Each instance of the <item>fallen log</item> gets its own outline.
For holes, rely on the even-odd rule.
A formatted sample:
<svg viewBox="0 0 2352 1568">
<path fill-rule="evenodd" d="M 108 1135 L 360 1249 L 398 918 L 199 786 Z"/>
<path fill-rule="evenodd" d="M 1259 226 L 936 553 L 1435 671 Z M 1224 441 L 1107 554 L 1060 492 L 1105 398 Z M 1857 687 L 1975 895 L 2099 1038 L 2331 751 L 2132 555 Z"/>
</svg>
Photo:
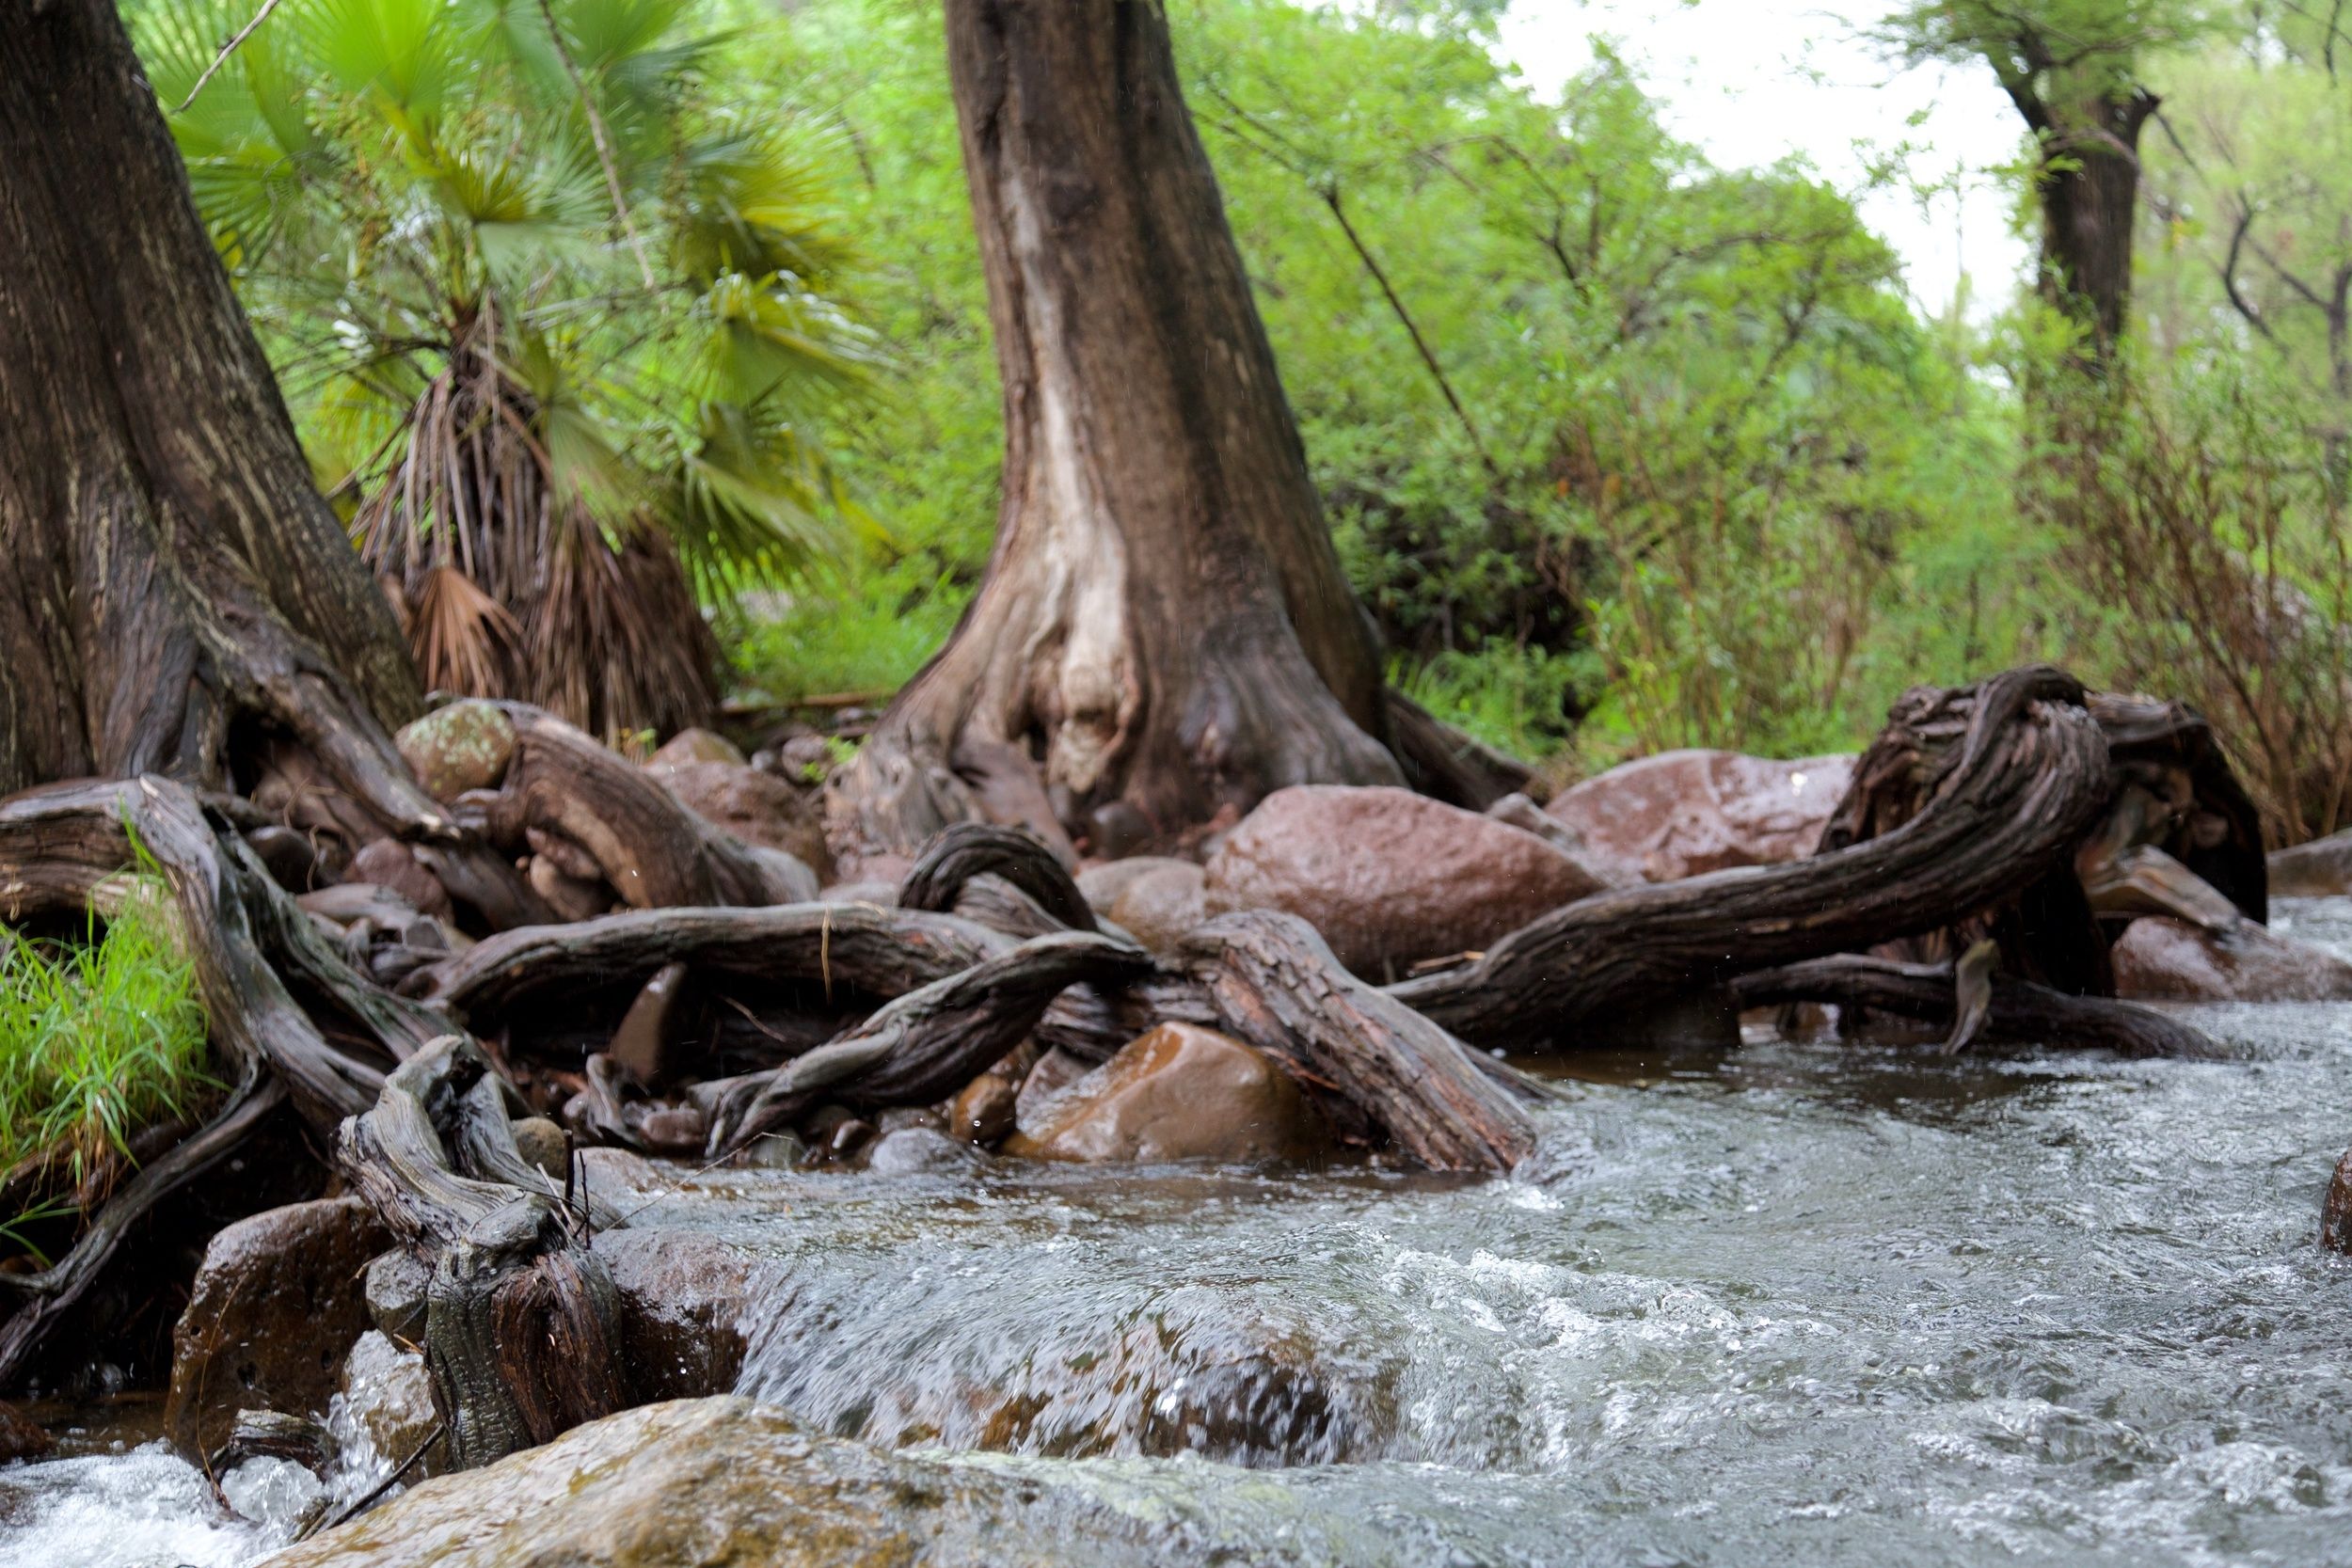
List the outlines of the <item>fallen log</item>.
<svg viewBox="0 0 2352 1568">
<path fill-rule="evenodd" d="M 1470 963 L 1390 987 L 1388 992 L 1472 1045 L 1575 1050 L 1611 1015 L 1699 987 L 1720 986 L 1738 974 L 1945 927 L 2015 897 L 2063 863 L 2108 801 L 2107 744 L 2074 678 L 2045 666 L 2009 672 L 1974 687 L 1912 694 L 1897 711 L 1919 743 L 1890 747 L 1883 769 L 1915 768 L 1918 810 L 1899 822 L 1832 825 L 1839 839 L 1810 859 L 1605 893 L 1570 904 L 1502 939 Z M 1853 789 L 1868 788 L 1859 767 Z"/>
<path fill-rule="evenodd" d="M 345 1123 L 336 1147 L 339 1168 L 399 1239 L 431 1266 L 423 1347 L 454 1468 L 481 1465 L 627 1406 L 618 1291 L 591 1246 L 589 1212 L 522 1161 L 501 1104 L 501 1087 L 478 1047 L 453 1035 L 434 1042 L 388 1077 L 375 1107 Z"/>
<path fill-rule="evenodd" d="M 2219 1059 L 2228 1054 L 2201 1030 L 2153 1008 L 2111 999 L 2072 995 L 2038 983 L 1996 974 L 1992 978 L 1990 1003 L 1974 1038 L 1978 1043 L 2111 1050 L 2126 1056 Z M 1950 964 L 1918 964 L 1857 954 L 1841 954 L 1745 974 L 1730 982 L 1734 997 L 1742 1008 L 1810 1002 L 1879 1011 L 1941 1027 L 1952 1023 L 1957 1011 L 1954 969 Z"/>
</svg>

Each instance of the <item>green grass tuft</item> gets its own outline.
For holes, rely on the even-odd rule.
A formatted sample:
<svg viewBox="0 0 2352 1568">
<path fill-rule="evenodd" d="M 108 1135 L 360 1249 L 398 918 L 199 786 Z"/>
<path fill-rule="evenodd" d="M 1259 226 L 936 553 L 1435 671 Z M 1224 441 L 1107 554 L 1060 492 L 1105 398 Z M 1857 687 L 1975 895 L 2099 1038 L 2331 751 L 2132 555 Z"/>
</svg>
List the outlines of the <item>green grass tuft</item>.
<svg viewBox="0 0 2352 1568">
<path fill-rule="evenodd" d="M 206 1073 L 207 1022 L 193 965 L 177 938 L 174 908 L 151 859 L 139 848 L 139 866 L 123 880 L 119 909 L 101 932 L 94 913 L 83 943 L 40 942 L 0 926 L 0 1170 L 36 1154 L 63 1154 L 75 1182 L 107 1154 L 128 1155 L 130 1139 L 145 1126 L 181 1114 L 217 1083 Z"/>
</svg>

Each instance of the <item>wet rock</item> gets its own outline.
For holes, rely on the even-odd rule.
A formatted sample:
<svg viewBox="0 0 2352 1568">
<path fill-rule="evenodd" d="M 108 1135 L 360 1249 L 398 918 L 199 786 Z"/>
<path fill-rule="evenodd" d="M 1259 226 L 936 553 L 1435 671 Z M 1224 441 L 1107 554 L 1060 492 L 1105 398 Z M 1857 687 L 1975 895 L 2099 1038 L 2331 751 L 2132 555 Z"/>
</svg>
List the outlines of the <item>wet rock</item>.
<svg viewBox="0 0 2352 1568">
<path fill-rule="evenodd" d="M 325 1423 L 310 1418 L 264 1409 L 249 1409 L 237 1412 L 227 1438 L 210 1460 L 214 1473 L 226 1472 L 258 1457 L 292 1462 L 315 1474 L 323 1473 L 334 1459 L 338 1446 Z"/>
<path fill-rule="evenodd" d="M 470 699 L 448 704 L 400 730 L 397 739 L 399 750 L 419 782 L 433 798 L 447 804 L 468 790 L 496 788 L 502 781 L 516 748 L 516 736 L 513 722 L 494 703 Z"/>
<path fill-rule="evenodd" d="M 243 1219 L 215 1235 L 192 1286 L 190 1301 L 174 1332 L 174 1356 L 165 1416 L 166 1433 L 183 1452 L 200 1461 L 225 1442 L 240 1409 L 263 1409 L 306 1416 L 325 1409 L 350 1345 L 370 1326 L 362 1277 L 370 1260 L 391 1245 L 390 1234 L 359 1198 L 341 1197 L 290 1205 Z"/>
<path fill-rule="evenodd" d="M 2153 916 L 2132 921 L 2110 951 L 2118 996 L 2144 1000 L 2273 1002 L 2352 1000 L 2352 964 L 2320 949 L 2278 937 L 2261 925 L 2246 919 L 2220 930 L 2206 930 L 2173 917 Z"/>
<path fill-rule="evenodd" d="M 833 863 L 817 810 L 802 793 L 779 778 L 739 762 L 707 760 L 650 767 L 650 770 L 682 805 L 746 844 L 785 852 L 812 869 L 820 883 L 833 875 Z"/>
<path fill-rule="evenodd" d="M 363 1297 L 368 1316 L 376 1332 L 400 1341 L 421 1343 L 424 1335 L 431 1266 L 405 1248 L 396 1248 L 375 1258 L 368 1264 L 363 1279 Z"/>
<path fill-rule="evenodd" d="M 2268 855 L 2268 891 L 2272 896 L 2329 896 L 2352 894 L 2352 829 Z"/>
<path fill-rule="evenodd" d="M 953 1136 L 970 1144 L 993 1145 L 1015 1129 L 1018 1085 L 1006 1076 L 991 1071 L 977 1077 L 951 1100 L 946 1124 Z"/>
<path fill-rule="evenodd" d="M 453 911 L 448 895 L 440 880 L 421 863 L 407 846 L 392 839 L 379 839 L 363 847 L 354 857 L 346 873 L 347 881 L 374 884 L 391 891 L 421 913 L 439 919 L 451 919 Z"/>
<path fill-rule="evenodd" d="M 1058 1100 L 1035 1134 L 1018 1133 L 1004 1146 L 1009 1156 L 1089 1163 L 1202 1160 L 1241 1163 L 1310 1159 L 1327 1151 L 1328 1141 L 1319 1119 L 1294 1082 L 1259 1051 L 1216 1032 L 1182 1023 L 1167 1023 L 1130 1043 Z"/>
<path fill-rule="evenodd" d="M 396 1469 L 434 1435 L 438 1418 L 433 1400 L 431 1378 L 421 1352 L 403 1347 L 373 1330 L 357 1340 L 345 1361 L 339 1391 L 330 1409 L 329 1428 L 343 1448 L 346 1464 L 363 1457 L 351 1451 L 356 1447 L 370 1451 L 382 1474 Z M 411 1478 L 433 1475 L 440 1468 L 438 1453 L 427 1453 Z"/>
<path fill-rule="evenodd" d="M 736 1397 L 644 1406 L 585 1426 L 485 1468 L 427 1481 L 357 1520 L 272 1558 L 273 1568 L 679 1568 L 691 1564 L 749 1568 L 994 1568 L 1012 1562 L 1035 1568 L 1122 1568 L 1181 1560 L 1252 1560 L 1216 1525 L 1169 1498 L 1142 1497 L 1137 1481 L 1098 1493 L 1088 1477 L 1051 1478 L 988 1465 L 908 1457 L 803 1429 L 782 1411 Z M 1196 1537 L 1206 1531 L 1219 1538 L 1212 1553 Z"/>
<path fill-rule="evenodd" d="M 46 1430 L 8 1403 L 0 1401 L 0 1464 L 40 1457 L 55 1449 L 55 1440 Z"/>
<path fill-rule="evenodd" d="M 614 902 L 612 891 L 600 878 L 593 880 L 576 877 L 564 871 L 553 857 L 542 854 L 531 856 L 526 874 L 530 887 L 546 902 L 563 922 L 577 922 L 594 918 L 607 911 Z"/>
<path fill-rule="evenodd" d="M 2323 1203 L 2320 1241 L 2323 1245 L 2338 1252 L 2352 1253 L 2352 1150 L 2348 1150 L 2337 1165 Z"/>
<path fill-rule="evenodd" d="M 740 767 L 748 765 L 745 756 L 735 744 L 717 733 L 702 727 L 690 727 L 678 732 L 651 754 L 645 766 L 657 769 L 689 764 L 716 763 Z"/>
<path fill-rule="evenodd" d="M 972 1145 L 932 1129 L 906 1128 L 885 1133 L 877 1138 L 866 1153 L 866 1167 L 869 1172 L 886 1175 L 966 1174 L 985 1167 L 987 1157 Z"/>
<path fill-rule="evenodd" d="M 1267 906 L 1299 915 L 1317 927 L 1344 966 L 1375 981 L 1400 974 L 1417 961 L 1475 949 L 1552 910 L 1599 890 L 1603 881 L 1575 859 L 1533 833 L 1398 788 L 1308 785 L 1284 788 L 1268 797 L 1227 836 L 1206 867 L 1205 901 L 1208 913 Z"/>
<path fill-rule="evenodd" d="M 1015 1130 L 1035 1136 L 1042 1130 L 1051 1117 L 1055 1108 L 1073 1086 L 1085 1079 L 1091 1069 L 1089 1064 L 1058 1048 L 1046 1052 L 1024 1079 L 1015 1102 Z"/>
<path fill-rule="evenodd" d="M 662 1228 L 626 1228 L 597 1235 L 593 1247 L 612 1277 L 620 1296 L 622 1342 L 631 1394 L 645 1401 L 697 1397 L 731 1388 L 746 1354 L 742 1321 L 755 1264 L 752 1257 L 704 1232 Z"/>
<path fill-rule="evenodd" d="M 944 1132 L 947 1120 L 939 1108 L 927 1106 L 895 1106 L 882 1109 L 874 1117 L 878 1132 L 882 1135 L 912 1128 L 920 1128 L 934 1132 Z"/>
<path fill-rule="evenodd" d="M 1854 758 L 1840 754 L 1781 762 L 1719 751 L 1682 750 L 1636 760 L 1576 785 L 1551 800 L 1545 812 L 1577 833 L 1593 863 L 1616 877 L 1655 882 L 1675 880 L 1731 867 L 1779 863 L 1809 855 L 1850 783 Z"/>
</svg>

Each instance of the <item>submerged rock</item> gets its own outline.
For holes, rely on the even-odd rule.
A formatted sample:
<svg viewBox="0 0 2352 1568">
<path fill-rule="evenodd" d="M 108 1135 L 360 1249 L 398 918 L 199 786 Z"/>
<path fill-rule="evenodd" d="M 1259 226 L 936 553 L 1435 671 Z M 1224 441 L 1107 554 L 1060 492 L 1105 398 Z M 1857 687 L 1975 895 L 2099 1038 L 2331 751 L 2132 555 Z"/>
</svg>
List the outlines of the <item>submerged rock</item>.
<svg viewBox="0 0 2352 1568">
<path fill-rule="evenodd" d="M 796 788 L 772 775 L 735 761 L 700 760 L 662 765 L 659 755 L 648 770 L 689 810 L 749 845 L 788 854 L 815 873 L 818 884 L 833 875 L 833 863 L 816 809 Z M 807 895 L 813 897 L 818 886 L 812 883 Z"/>
<path fill-rule="evenodd" d="M 1257 1049 L 1209 1030 L 1171 1022 L 1131 1042 L 1057 1099 L 1034 1133 L 1020 1132 L 1004 1145 L 1009 1156 L 1090 1163 L 1203 1160 L 1238 1163 L 1309 1159 L 1327 1151 L 1327 1137 L 1316 1114 L 1290 1077 Z"/>
<path fill-rule="evenodd" d="M 326 1409 L 346 1354 L 370 1323 L 363 1281 L 370 1260 L 391 1245 L 391 1236 L 366 1204 L 354 1196 L 294 1204 L 251 1216 L 221 1230 L 212 1239 L 173 1336 L 174 1356 L 165 1415 L 165 1430 L 175 1445 L 199 1464 L 225 1441 L 243 1408 L 309 1416 Z"/>
<path fill-rule="evenodd" d="M 2352 1150 L 2348 1150 L 2338 1164 L 2324 1200 L 2320 1239 L 2323 1245 L 2339 1252 L 2352 1253 Z"/>
<path fill-rule="evenodd" d="M 485 1468 L 427 1481 L 358 1519 L 270 1559 L 271 1568 L 1115 1568 L 1184 1560 L 1263 1561 L 1264 1555 L 1237 1556 L 1233 1529 L 1174 1488 L 1156 1496 L 1147 1481 L 903 1456 L 804 1430 L 780 1410 L 736 1397 L 644 1406 L 596 1422 Z M 1360 1560 L 1371 1541 L 1341 1546 L 1322 1538 L 1345 1524 L 1307 1524 L 1316 1560 Z M 1280 1539 L 1289 1521 L 1261 1520 L 1252 1533 Z"/>
<path fill-rule="evenodd" d="M 355 1343 L 343 1366 L 340 1387 L 329 1409 L 328 1427 L 342 1448 L 345 1464 L 364 1465 L 373 1479 L 390 1474 L 433 1438 L 437 1421 L 430 1376 L 421 1352 L 403 1348 L 378 1332 L 370 1331 Z M 441 1465 L 440 1452 L 424 1453 L 410 1480 L 437 1474 Z"/>
<path fill-rule="evenodd" d="M 982 1169 L 988 1161 L 984 1153 L 971 1144 L 951 1137 L 932 1128 L 908 1127 L 882 1133 L 867 1149 L 865 1168 L 875 1174 L 898 1176 L 928 1174 L 961 1175 Z"/>
<path fill-rule="evenodd" d="M 2332 835 L 2270 854 L 2267 859 L 2269 894 L 2274 896 L 2329 896 L 2352 894 L 2352 828 Z"/>
<path fill-rule="evenodd" d="M 1854 757 L 1837 754 L 1782 762 L 1720 751 L 1680 750 L 1636 760 L 1578 784 L 1553 798 L 1545 812 L 1576 833 L 1594 863 L 1629 878 L 1652 882 L 1670 881 L 1731 867 L 1779 863 L 1811 855 L 1851 780 Z"/>
<path fill-rule="evenodd" d="M 2246 919 L 2215 932 L 2169 916 L 2149 916 L 2131 922 L 2110 952 L 2118 996 L 2141 1000 L 2276 1002 L 2352 1000 L 2352 964 L 2315 947 L 2279 937 L 2259 924 Z"/>
<path fill-rule="evenodd" d="M 1421 960 L 1476 949 L 1558 907 L 1601 890 L 1604 880 L 1573 857 L 1534 833 L 1399 788 L 1308 785 L 1277 790 L 1228 834 L 1206 866 L 1205 907 L 1211 915 L 1239 909 L 1274 908 L 1298 915 L 1315 927 L 1343 965 L 1369 978 L 1381 981 Z"/>
</svg>

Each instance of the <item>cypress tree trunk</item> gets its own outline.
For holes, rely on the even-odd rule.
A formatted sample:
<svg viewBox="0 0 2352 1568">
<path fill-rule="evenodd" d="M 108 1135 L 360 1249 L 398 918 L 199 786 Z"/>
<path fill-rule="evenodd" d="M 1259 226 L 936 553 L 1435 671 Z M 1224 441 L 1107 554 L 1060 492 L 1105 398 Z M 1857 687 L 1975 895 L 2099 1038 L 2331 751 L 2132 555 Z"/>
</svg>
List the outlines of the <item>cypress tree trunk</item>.
<svg viewBox="0 0 2352 1568">
<path fill-rule="evenodd" d="M 2091 329 L 2096 356 L 2104 359 L 2122 340 L 2127 324 L 2136 212 L 2140 172 L 2137 148 L 2142 128 L 2158 104 L 2154 96 L 2137 88 L 2122 96 L 2098 98 L 2063 122 L 2054 120 L 2044 107 L 2026 114 L 2043 141 L 2045 166 L 2040 173 L 2039 200 L 2042 222 L 2038 284 L 2045 299 Z"/>
<path fill-rule="evenodd" d="M 895 702 L 834 799 L 869 845 L 907 852 L 946 822 L 977 816 L 1148 840 L 1297 782 L 1400 784 L 1375 635 L 1343 577 L 1211 169 L 1183 100 L 1158 0 L 947 0 L 949 61 L 1002 379 L 1007 441 L 997 541 L 983 586 L 949 644 Z"/>
<path fill-rule="evenodd" d="M 387 825 L 416 822 L 432 809 L 401 768 L 383 727 L 414 716 L 421 695 L 389 609 L 314 487 L 267 364 L 193 207 L 182 164 L 110 0 L 37 0 L 14 6 L 0 34 L 0 793 L 65 777 L 163 772 L 211 786 L 232 781 L 231 746 L 265 735 L 299 741 Z"/>
</svg>

